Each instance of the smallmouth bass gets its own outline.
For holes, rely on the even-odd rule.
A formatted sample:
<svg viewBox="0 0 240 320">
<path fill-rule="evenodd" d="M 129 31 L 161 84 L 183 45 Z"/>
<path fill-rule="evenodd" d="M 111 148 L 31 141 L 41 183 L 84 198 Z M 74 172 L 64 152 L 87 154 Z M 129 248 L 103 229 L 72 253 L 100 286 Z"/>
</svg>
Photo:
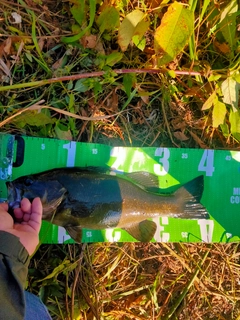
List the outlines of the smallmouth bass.
<svg viewBox="0 0 240 320">
<path fill-rule="evenodd" d="M 200 176 L 181 186 L 175 193 L 162 195 L 152 191 L 159 190 L 158 177 L 146 172 L 140 172 L 128 173 L 121 177 L 114 175 L 104 173 L 92 169 L 82 168 L 64 168 L 44 172 L 30 176 L 21 177 L 11 182 L 7 182 L 9 208 L 12 210 L 20 205 L 21 199 L 25 197 L 31 200 L 36 197 L 40 197 L 43 204 L 43 219 L 59 226 L 64 227 L 72 238 L 77 242 L 81 242 L 82 236 L 82 228 L 97 230 L 112 228 L 121 228 L 125 230 L 136 239 L 143 242 L 151 241 L 157 229 L 156 223 L 147 219 L 156 217 L 165 216 L 189 219 L 195 219 L 208 218 L 208 212 L 200 202 L 204 188 L 204 177 Z"/>
</svg>

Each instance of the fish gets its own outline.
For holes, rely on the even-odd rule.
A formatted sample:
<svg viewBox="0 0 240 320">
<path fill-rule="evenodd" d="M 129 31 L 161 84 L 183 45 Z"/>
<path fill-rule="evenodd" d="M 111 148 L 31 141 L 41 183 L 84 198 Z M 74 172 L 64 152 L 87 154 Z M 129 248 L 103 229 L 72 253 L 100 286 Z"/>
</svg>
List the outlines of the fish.
<svg viewBox="0 0 240 320">
<path fill-rule="evenodd" d="M 70 236 L 79 244 L 82 240 L 82 229 L 99 230 L 113 228 L 120 228 L 127 231 L 132 237 L 141 242 L 148 242 L 153 238 L 157 228 L 156 223 L 150 219 L 165 216 L 186 219 L 208 219 L 209 215 L 205 207 L 200 203 L 204 189 L 204 179 L 203 175 L 197 177 L 181 186 L 173 193 L 168 194 L 162 193 L 157 176 L 147 172 L 141 171 L 120 175 L 91 168 L 60 168 L 18 178 L 10 182 L 6 182 L 8 193 L 8 200 L 10 211 L 20 206 L 21 199 L 27 198 L 31 201 L 36 197 L 40 197 L 43 205 L 43 219 L 56 225 L 64 227 Z"/>
</svg>

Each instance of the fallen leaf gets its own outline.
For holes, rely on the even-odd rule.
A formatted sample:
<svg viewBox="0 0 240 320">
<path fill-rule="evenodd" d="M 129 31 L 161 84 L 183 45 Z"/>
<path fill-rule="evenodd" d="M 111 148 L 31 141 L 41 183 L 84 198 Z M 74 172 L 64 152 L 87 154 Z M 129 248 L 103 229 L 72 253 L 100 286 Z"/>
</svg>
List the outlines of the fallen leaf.
<svg viewBox="0 0 240 320">
<path fill-rule="evenodd" d="M 111 94 L 112 95 L 109 95 L 106 101 L 106 108 L 109 110 L 111 110 L 115 112 L 118 110 L 119 104 L 118 95 L 114 89 Z"/>
<path fill-rule="evenodd" d="M 4 42 L 4 46 L 3 48 L 4 52 L 8 55 L 10 55 L 12 50 L 11 51 L 12 47 L 12 40 L 11 38 L 7 38 Z"/>
<path fill-rule="evenodd" d="M 63 56 L 55 62 L 52 66 L 52 69 L 55 70 L 56 70 L 62 67 L 63 62 L 64 58 L 64 56 Z"/>
<path fill-rule="evenodd" d="M 89 34 L 91 35 L 83 36 L 80 40 L 81 44 L 86 48 L 94 49 L 98 52 L 102 54 L 105 54 L 105 49 L 104 51 L 103 45 L 99 38 L 95 35 Z"/>
<path fill-rule="evenodd" d="M 97 35 L 93 35 L 91 34 L 87 36 L 83 36 L 81 40 L 82 45 L 83 43 L 84 48 L 90 48 L 92 49 L 96 47 L 97 41 Z"/>
<path fill-rule="evenodd" d="M 57 138 L 63 140 L 67 140 L 72 141 L 72 135 L 70 130 L 68 129 L 69 130 L 64 130 L 60 129 L 58 125 L 55 126 L 55 131 Z"/>
<path fill-rule="evenodd" d="M 196 134 L 191 131 L 189 131 L 190 134 L 194 140 L 200 147 L 200 148 L 205 149 L 209 149 L 209 148 Z"/>
<path fill-rule="evenodd" d="M 185 141 L 190 139 L 181 131 L 177 131 L 172 134 L 176 137 L 174 138 L 176 138 L 181 141 Z"/>
<path fill-rule="evenodd" d="M 0 68 L 3 72 L 4 71 L 5 74 L 9 77 L 11 77 L 11 72 L 9 68 L 5 62 L 0 58 Z"/>
<path fill-rule="evenodd" d="M 219 51 L 224 54 L 227 54 L 231 52 L 231 50 L 228 44 L 226 43 L 221 43 L 219 42 L 215 39 L 213 43 L 214 45 L 217 49 Z"/>
</svg>

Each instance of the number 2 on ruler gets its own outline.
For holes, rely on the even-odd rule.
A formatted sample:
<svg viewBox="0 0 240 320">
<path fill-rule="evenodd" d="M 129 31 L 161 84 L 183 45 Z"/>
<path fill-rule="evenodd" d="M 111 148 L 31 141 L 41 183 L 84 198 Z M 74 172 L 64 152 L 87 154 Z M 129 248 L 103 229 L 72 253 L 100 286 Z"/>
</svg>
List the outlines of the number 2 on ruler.
<svg viewBox="0 0 240 320">
<path fill-rule="evenodd" d="M 198 167 L 198 171 L 204 171 L 206 172 L 206 176 L 212 176 L 215 169 L 214 166 L 214 150 L 204 150 L 203 154 Z"/>
</svg>

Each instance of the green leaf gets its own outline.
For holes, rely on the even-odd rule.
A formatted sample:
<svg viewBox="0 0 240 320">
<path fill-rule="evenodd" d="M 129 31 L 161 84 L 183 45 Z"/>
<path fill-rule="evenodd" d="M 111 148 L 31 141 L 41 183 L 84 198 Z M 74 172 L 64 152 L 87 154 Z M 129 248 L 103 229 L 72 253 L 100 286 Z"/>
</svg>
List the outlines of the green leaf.
<svg viewBox="0 0 240 320">
<path fill-rule="evenodd" d="M 148 30 L 149 25 L 149 21 L 147 17 L 146 18 L 146 19 L 141 20 L 137 25 L 135 29 L 134 34 L 132 38 L 133 43 L 141 50 L 143 51 L 145 47 L 146 43 L 146 39 L 144 37 L 145 32 Z"/>
<path fill-rule="evenodd" d="M 220 19 L 219 28 L 224 38 L 228 43 L 231 49 L 233 50 L 236 42 L 236 36 L 235 38 L 236 32 L 236 20 L 238 8 L 238 5 L 237 0 L 230 0 L 224 9 L 222 10 Z"/>
<path fill-rule="evenodd" d="M 237 111 L 238 105 L 239 96 L 240 84 L 231 77 L 229 77 L 221 83 L 221 88 L 223 96 L 223 102 L 232 106 L 233 110 L 233 111 Z"/>
<path fill-rule="evenodd" d="M 223 123 L 225 124 L 220 125 L 221 130 L 223 135 L 224 135 L 225 138 L 228 138 L 229 136 L 229 127 L 227 123 Z"/>
<path fill-rule="evenodd" d="M 120 46 L 122 51 L 126 51 L 128 46 L 130 43 L 133 37 L 137 35 L 138 37 L 138 42 L 141 41 L 144 35 L 147 30 L 149 25 L 149 21 L 147 16 L 142 12 L 139 10 L 135 10 L 130 13 L 126 15 L 126 16 L 123 20 L 120 26 L 118 34 L 118 42 Z"/>
<path fill-rule="evenodd" d="M 234 80 L 238 82 L 239 84 L 240 82 L 240 75 L 239 71 L 236 71 L 232 76 Z"/>
<path fill-rule="evenodd" d="M 97 25 L 98 23 L 100 31 L 102 34 L 105 30 L 109 31 L 111 31 L 113 30 L 119 26 L 119 20 L 120 18 L 118 10 L 115 7 L 111 6 L 107 6 L 101 13 L 98 18 L 97 21 Z"/>
<path fill-rule="evenodd" d="M 74 4 L 70 9 L 70 11 L 73 16 L 73 17 L 80 26 L 82 25 L 85 19 L 85 0 L 76 0 Z"/>
<path fill-rule="evenodd" d="M 203 5 L 201 9 L 201 11 L 199 19 L 200 23 L 201 22 L 204 15 L 206 11 L 209 4 L 210 4 L 211 0 L 204 0 Z"/>
<path fill-rule="evenodd" d="M 15 124 L 16 125 L 21 128 L 25 127 L 25 125 L 36 126 L 38 127 L 43 126 L 50 123 L 54 123 L 55 121 L 55 119 L 53 119 L 46 114 L 42 113 L 43 112 L 38 113 L 37 111 L 27 111 L 22 114 L 16 117 L 13 121 Z"/>
<path fill-rule="evenodd" d="M 50 279 L 55 278 L 68 267 L 72 264 L 69 260 L 65 259 L 59 266 L 55 267 L 53 271 L 45 277 L 42 279 L 36 281 L 36 282 L 40 282 Z"/>
<path fill-rule="evenodd" d="M 132 39 L 133 43 L 137 46 L 136 47 L 142 51 L 143 51 L 146 45 L 146 39 L 144 38 L 140 38 L 139 35 L 135 35 L 135 37 L 134 35 Z"/>
<path fill-rule="evenodd" d="M 173 70 L 167 70 L 168 75 L 172 78 L 176 78 L 176 72 Z"/>
<path fill-rule="evenodd" d="M 95 18 L 96 12 L 96 0 L 90 0 L 89 3 L 89 8 L 90 20 L 88 25 L 85 29 L 81 31 L 76 35 L 68 37 L 62 37 L 61 40 L 64 43 L 70 43 L 78 41 L 84 35 L 89 31 L 93 24 Z M 76 0 L 79 1 L 80 3 L 84 0 Z"/>
<path fill-rule="evenodd" d="M 124 74 L 123 79 L 123 85 L 126 93 L 128 97 L 129 98 L 131 94 L 131 90 L 133 86 L 136 82 L 136 75 L 134 73 L 130 73 L 128 74 Z"/>
<path fill-rule="evenodd" d="M 81 92 L 82 92 L 82 93 L 87 91 L 89 90 L 89 86 L 86 83 L 86 79 L 79 79 L 78 81 L 77 79 L 74 89 L 74 91 Z"/>
<path fill-rule="evenodd" d="M 212 116 L 212 124 L 214 128 L 216 128 L 220 125 L 224 123 L 225 118 L 226 114 L 226 108 L 225 104 L 219 101 L 217 97 L 216 97 L 214 101 L 214 104 Z"/>
<path fill-rule="evenodd" d="M 106 65 L 111 66 L 112 66 L 118 62 L 121 61 L 121 60 L 123 56 L 124 55 L 120 52 L 114 52 L 110 54 L 106 57 Z"/>
<path fill-rule="evenodd" d="M 68 106 L 68 110 L 73 113 L 74 113 L 75 98 L 74 94 L 72 93 L 70 93 L 69 96 Z"/>
<path fill-rule="evenodd" d="M 230 131 L 231 129 L 231 134 L 238 140 L 240 141 L 240 112 L 239 110 L 235 112 L 231 110 L 230 113 L 229 119 L 231 126 Z"/>
<path fill-rule="evenodd" d="M 161 22 L 160 26 L 156 30 L 154 38 L 154 46 L 155 52 L 157 59 L 157 65 L 160 66 L 166 64 L 171 61 L 180 53 L 187 43 L 194 29 L 194 14 L 188 9 L 178 2 L 175 2 L 169 6 L 168 11 L 164 15 Z"/>
<path fill-rule="evenodd" d="M 214 81 L 216 81 L 220 79 L 221 77 L 221 75 L 217 74 L 218 75 L 211 74 L 208 78 L 208 80 L 209 82 Z"/>
</svg>

